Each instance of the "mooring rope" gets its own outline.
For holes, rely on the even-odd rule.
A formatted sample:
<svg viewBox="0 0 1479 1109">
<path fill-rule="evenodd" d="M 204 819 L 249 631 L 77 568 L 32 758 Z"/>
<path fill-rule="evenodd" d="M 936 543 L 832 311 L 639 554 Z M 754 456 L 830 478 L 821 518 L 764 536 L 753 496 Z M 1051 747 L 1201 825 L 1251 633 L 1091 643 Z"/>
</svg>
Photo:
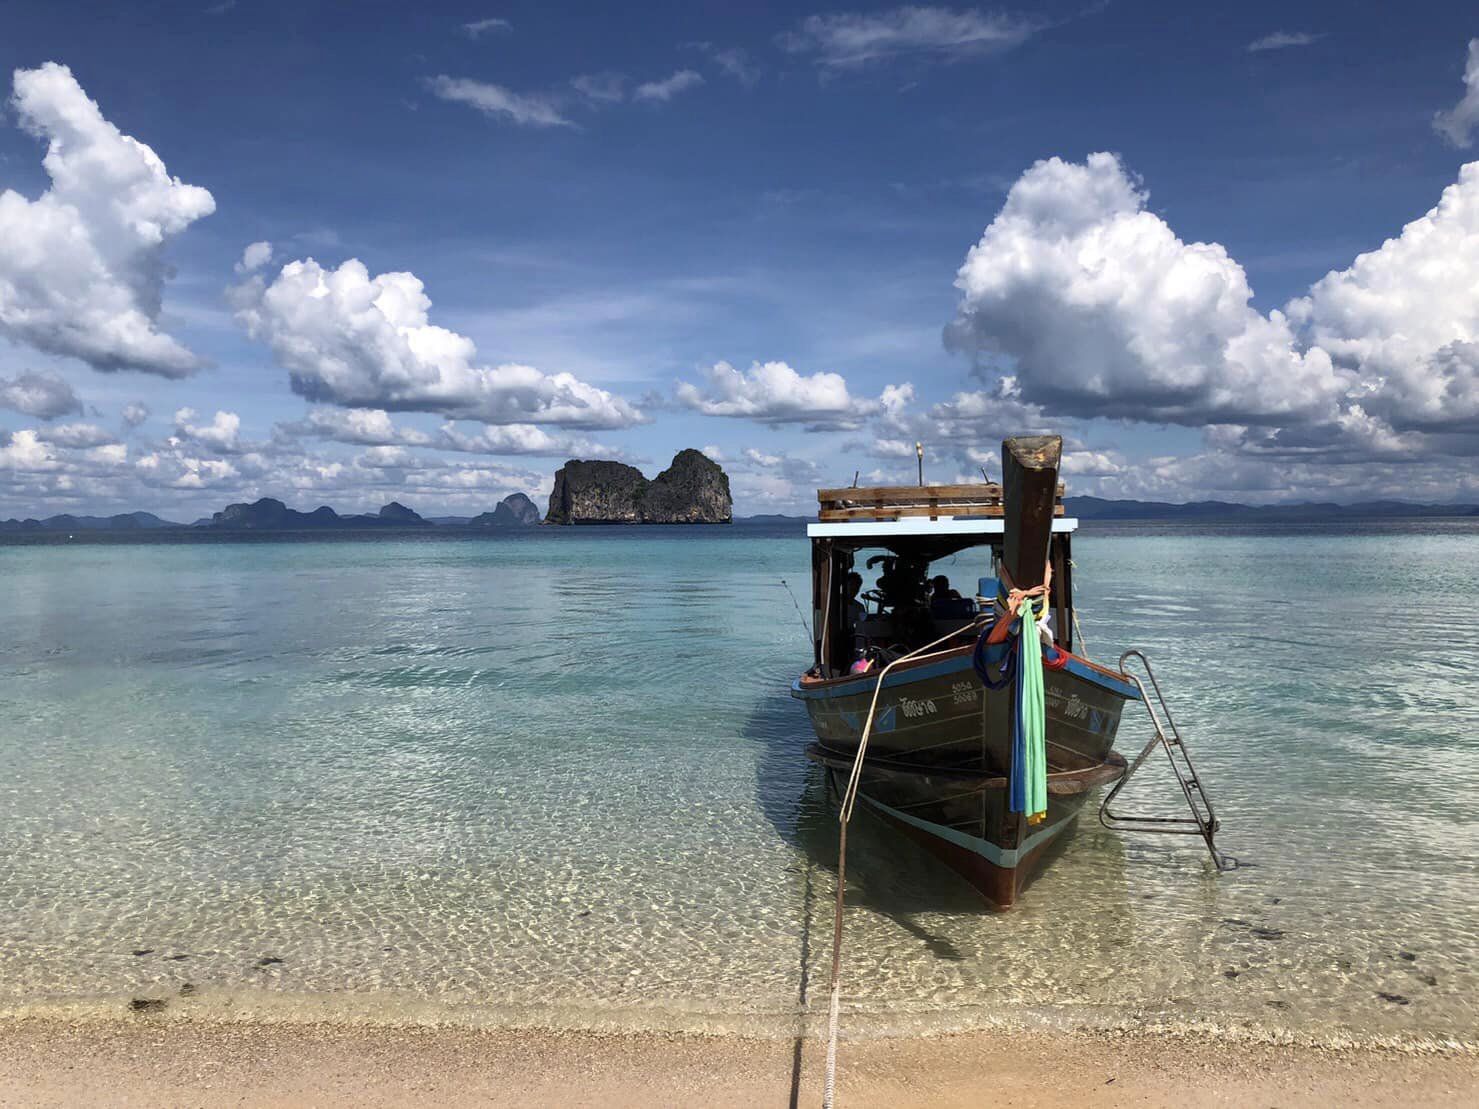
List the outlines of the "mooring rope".
<svg viewBox="0 0 1479 1109">
<path fill-rule="evenodd" d="M 1075 641 L 1078 647 L 1078 653 L 1083 657 L 1088 658 L 1089 650 L 1083 635 L 1079 618 L 1079 611 L 1077 606 L 1070 605 L 1070 610 L 1072 614 L 1072 622 Z M 1078 570 L 1078 564 L 1073 559 L 1068 559 L 1068 564 L 1073 570 Z"/>
<path fill-rule="evenodd" d="M 845 884 L 846 836 L 858 792 L 863 763 L 875 718 L 876 709 L 884 680 L 892 669 L 901 663 L 926 654 L 934 648 L 975 628 L 990 618 L 983 614 L 969 624 L 888 663 L 879 673 L 847 786 L 839 808 L 839 844 L 838 871 L 835 902 L 828 1040 L 823 1105 L 825 1109 L 834 1109 L 837 1046 L 840 1006 L 840 982 Z"/>
<path fill-rule="evenodd" d="M 1050 593 L 1052 578 L 1052 565 L 1049 561 L 1045 566 L 1044 580 L 1040 585 L 1027 589 L 1017 587 L 1004 563 L 998 565 L 998 571 L 1008 591 L 1005 603 L 998 594 L 996 604 L 1005 610 L 1009 618 L 1014 618 L 1025 600 L 1042 597 L 1044 601 L 1042 617 L 1034 619 L 1045 618 L 1048 612 L 1048 598 Z"/>
</svg>

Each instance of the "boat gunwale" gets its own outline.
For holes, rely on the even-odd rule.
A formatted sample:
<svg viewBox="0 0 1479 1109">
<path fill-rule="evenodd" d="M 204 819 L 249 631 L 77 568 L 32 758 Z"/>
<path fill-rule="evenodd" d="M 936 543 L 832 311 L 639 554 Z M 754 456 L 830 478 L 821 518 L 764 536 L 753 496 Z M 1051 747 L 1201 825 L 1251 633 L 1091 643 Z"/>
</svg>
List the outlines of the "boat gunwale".
<svg viewBox="0 0 1479 1109">
<path fill-rule="evenodd" d="M 868 692 L 878 682 L 876 673 L 849 674 L 831 678 L 819 678 L 807 671 L 793 681 L 791 686 L 792 696 L 801 699 L 831 698 L 856 695 Z M 1141 700 L 1139 691 L 1124 675 L 1059 647 L 1059 651 L 1068 656 L 1064 670 L 1100 686 L 1128 700 Z M 884 688 L 907 683 L 936 675 L 919 673 L 923 668 L 946 665 L 953 666 L 973 652 L 975 644 L 967 644 L 960 647 L 950 648 L 899 663 L 883 681 Z"/>
</svg>

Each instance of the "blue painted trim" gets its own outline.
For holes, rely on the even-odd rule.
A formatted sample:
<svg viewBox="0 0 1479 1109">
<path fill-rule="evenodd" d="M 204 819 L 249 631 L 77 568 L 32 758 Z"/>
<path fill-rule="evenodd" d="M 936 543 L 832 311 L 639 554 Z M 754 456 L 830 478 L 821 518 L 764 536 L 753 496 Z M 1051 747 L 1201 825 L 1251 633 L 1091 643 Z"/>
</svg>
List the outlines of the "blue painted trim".
<svg viewBox="0 0 1479 1109">
<path fill-rule="evenodd" d="M 1086 665 L 1074 657 L 1070 657 L 1064 670 L 1098 685 L 1120 694 L 1128 699 L 1141 700 L 1140 693 L 1134 685 L 1126 681 L 1106 675 Z"/>
<path fill-rule="evenodd" d="M 966 652 L 957 658 L 944 660 L 918 668 L 890 674 L 883 682 L 884 688 L 910 684 L 932 678 L 969 671 L 974 676 L 970 653 Z M 842 685 L 813 689 L 803 688 L 800 677 L 793 681 L 791 688 L 792 696 L 799 699 L 831 699 L 871 693 L 877 679 L 865 674 Z M 1140 700 L 1140 694 L 1132 684 L 1102 673 L 1070 656 L 1065 670 L 1083 679 L 1107 689 L 1129 700 Z"/>
<path fill-rule="evenodd" d="M 1010 869 L 1017 867 L 1024 856 L 1058 835 L 1075 822 L 1072 817 L 1061 819 L 1055 824 L 1029 835 L 1017 849 L 1006 849 L 982 839 L 945 826 L 919 819 L 860 793 L 863 800 L 892 818 L 911 825 L 981 856 L 997 866 Z"/>
</svg>

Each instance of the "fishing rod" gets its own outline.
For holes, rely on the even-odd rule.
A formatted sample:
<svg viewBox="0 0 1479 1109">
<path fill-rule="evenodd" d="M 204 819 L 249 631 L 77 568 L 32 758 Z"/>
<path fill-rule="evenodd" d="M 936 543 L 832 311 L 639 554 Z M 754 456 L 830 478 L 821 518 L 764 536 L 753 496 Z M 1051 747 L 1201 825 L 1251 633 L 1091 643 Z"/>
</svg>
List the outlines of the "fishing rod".
<svg viewBox="0 0 1479 1109">
<path fill-rule="evenodd" d="M 797 600 L 786 579 L 782 578 L 780 581 L 790 597 L 806 632 L 809 642 L 814 640 L 811 629 L 801 609 Z"/>
</svg>

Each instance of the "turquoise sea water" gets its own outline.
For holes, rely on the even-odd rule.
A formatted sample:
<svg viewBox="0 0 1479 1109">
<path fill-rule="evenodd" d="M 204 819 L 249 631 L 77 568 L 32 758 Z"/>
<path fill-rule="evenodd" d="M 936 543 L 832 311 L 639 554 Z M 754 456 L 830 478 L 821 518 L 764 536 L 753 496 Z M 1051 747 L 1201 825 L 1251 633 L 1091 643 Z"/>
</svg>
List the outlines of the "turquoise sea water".
<svg viewBox="0 0 1479 1109">
<path fill-rule="evenodd" d="M 0 547 L 0 1012 L 127 1013 L 131 998 L 165 999 L 168 1014 L 731 1030 L 787 1035 L 824 1024 L 837 822 L 803 750 L 810 732 L 787 688 L 809 652 L 782 577 L 804 598 L 808 546 L 799 529 L 538 531 L 504 538 Z M 987 915 L 965 884 L 863 812 L 850 840 L 845 1027 L 855 1034 L 996 1025 L 1207 1028 L 1321 1040 L 1479 1043 L 1479 817 L 1472 776 L 1479 753 L 1479 526 L 1427 521 L 1418 526 L 1209 533 L 1086 526 L 1074 550 L 1089 654 L 1110 661 L 1131 645 L 1151 654 L 1224 819 L 1223 846 L 1253 866 L 1216 877 L 1194 841 L 1121 837 L 1098 828 L 1092 806 L 1052 867 L 1011 914 Z M 1159 805 L 1175 788 L 1154 761 L 1128 798 Z M 1119 747 L 1136 750 L 1148 733 L 1130 716 Z"/>
</svg>

